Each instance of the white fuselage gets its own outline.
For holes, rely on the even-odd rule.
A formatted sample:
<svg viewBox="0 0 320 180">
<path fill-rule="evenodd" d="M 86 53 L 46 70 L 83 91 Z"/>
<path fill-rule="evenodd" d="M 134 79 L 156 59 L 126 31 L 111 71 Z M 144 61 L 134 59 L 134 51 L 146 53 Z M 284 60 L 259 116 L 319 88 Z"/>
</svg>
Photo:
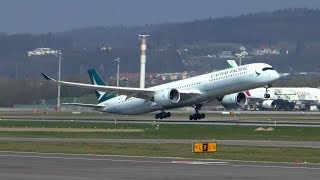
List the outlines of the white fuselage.
<svg viewBox="0 0 320 180">
<path fill-rule="evenodd" d="M 270 95 L 270 100 L 275 100 L 279 99 L 289 101 L 289 102 L 296 101 L 313 101 L 319 104 L 320 100 L 320 90 L 319 88 L 299 87 L 271 87 L 273 88 L 268 88 L 268 92 Z M 266 92 L 265 88 L 255 88 L 257 89 L 253 89 L 246 91 L 246 93 L 248 98 L 260 99 L 264 99 L 264 95 Z"/>
<path fill-rule="evenodd" d="M 183 100 L 182 98 L 178 103 L 165 107 L 158 105 L 153 101 L 132 97 L 128 98 L 126 95 L 121 95 L 108 100 L 99 104 L 105 106 L 101 109 L 96 109 L 94 110 L 120 114 L 141 114 L 163 109 L 169 109 L 190 106 L 214 99 L 215 98 L 229 94 L 249 89 L 260 87 L 273 82 L 279 78 L 278 73 L 274 70 L 267 70 L 263 71 L 262 69 L 266 67 L 271 67 L 270 65 L 263 63 L 255 63 L 241 66 L 231 69 L 227 69 L 206 74 L 178 81 L 168 83 L 148 88 L 156 91 L 160 91 L 166 89 L 175 89 L 183 91 L 196 90 L 202 93 Z"/>
</svg>

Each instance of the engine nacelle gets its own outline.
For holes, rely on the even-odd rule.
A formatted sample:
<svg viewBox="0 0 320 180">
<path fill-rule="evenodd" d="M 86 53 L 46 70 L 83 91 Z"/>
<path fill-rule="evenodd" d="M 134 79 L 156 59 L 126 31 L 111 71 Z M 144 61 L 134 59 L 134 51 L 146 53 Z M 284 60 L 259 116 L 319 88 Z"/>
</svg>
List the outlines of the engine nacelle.
<svg viewBox="0 0 320 180">
<path fill-rule="evenodd" d="M 221 104 L 227 109 L 236 109 L 242 107 L 247 103 L 247 99 L 246 95 L 242 92 L 238 93 L 237 93 L 226 95 L 224 96 L 221 101 L 222 101 Z"/>
<path fill-rule="evenodd" d="M 262 107 L 265 108 L 269 109 L 274 108 L 276 108 L 276 102 L 273 100 L 266 100 L 262 102 Z"/>
<path fill-rule="evenodd" d="M 167 89 L 165 90 L 159 91 L 155 93 L 154 98 L 154 102 L 159 105 L 164 106 L 169 106 L 178 103 L 180 99 L 180 94 L 178 90 L 176 89 Z"/>
</svg>

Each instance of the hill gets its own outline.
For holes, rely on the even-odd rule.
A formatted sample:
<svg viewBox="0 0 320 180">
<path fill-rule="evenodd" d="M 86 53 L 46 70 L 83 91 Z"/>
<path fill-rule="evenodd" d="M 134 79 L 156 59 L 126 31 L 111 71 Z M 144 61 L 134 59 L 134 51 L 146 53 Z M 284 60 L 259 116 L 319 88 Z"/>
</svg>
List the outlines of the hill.
<svg viewBox="0 0 320 180">
<path fill-rule="evenodd" d="M 66 75 L 78 74 L 87 68 L 101 68 L 109 75 L 115 73 L 115 64 L 113 60 L 117 57 L 121 57 L 121 72 L 139 72 L 139 45 L 138 34 L 144 33 L 152 35 L 148 40 L 148 57 L 147 72 L 172 72 L 188 70 L 203 71 L 210 71 L 214 69 L 220 69 L 224 67 L 224 61 L 215 60 L 197 69 L 203 62 L 199 62 L 189 57 L 198 56 L 205 56 L 218 51 L 231 50 L 221 44 L 234 44 L 231 49 L 235 53 L 241 45 L 251 49 L 263 47 L 276 48 L 290 53 L 287 55 L 258 57 L 249 59 L 245 62 L 265 61 L 272 64 L 281 71 L 318 71 L 320 67 L 318 59 L 320 55 L 320 9 L 284 9 L 279 11 L 250 14 L 234 17 L 211 18 L 189 22 L 177 23 L 169 23 L 131 27 L 122 26 L 114 27 L 93 27 L 64 32 L 35 35 L 29 34 L 20 34 L 8 35 L 0 32 L 0 61 L 2 65 L 0 69 L 0 74 L 13 77 L 38 77 L 40 71 L 57 72 L 53 68 L 57 62 L 52 58 L 48 60 L 44 57 L 38 58 L 29 58 L 26 52 L 38 47 L 47 47 L 57 49 L 61 49 L 64 55 L 62 72 Z M 181 55 L 178 50 L 188 47 L 189 53 Z M 111 47 L 108 51 L 100 51 L 106 47 Z M 192 63 L 185 63 L 185 61 L 196 61 Z"/>
<path fill-rule="evenodd" d="M 137 43 L 138 34 L 145 33 L 151 35 L 151 41 L 153 45 L 158 46 L 162 44 L 173 44 L 177 45 L 188 44 L 196 44 L 218 42 L 235 42 L 248 44 L 265 43 L 272 43 L 282 41 L 291 41 L 295 42 L 299 40 L 304 41 L 319 41 L 320 37 L 319 33 L 320 27 L 320 10 L 316 9 L 303 9 L 285 9 L 272 12 L 266 12 L 253 14 L 249 14 L 236 17 L 211 18 L 191 22 L 177 23 L 169 23 L 154 25 L 149 25 L 134 27 L 119 26 L 117 27 L 96 27 L 83 29 L 60 33 L 59 34 L 73 39 L 82 44 L 90 45 L 105 44 L 124 47 L 136 47 Z"/>
</svg>

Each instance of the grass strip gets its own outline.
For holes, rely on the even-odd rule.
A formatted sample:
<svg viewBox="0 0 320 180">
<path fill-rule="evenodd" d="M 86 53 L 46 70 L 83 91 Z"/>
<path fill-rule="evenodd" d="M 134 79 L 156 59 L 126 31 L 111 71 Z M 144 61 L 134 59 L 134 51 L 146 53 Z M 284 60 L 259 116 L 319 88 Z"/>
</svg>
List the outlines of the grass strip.
<svg viewBox="0 0 320 180">
<path fill-rule="evenodd" d="M 200 154 L 191 152 L 191 145 L 179 144 L 129 144 L 107 143 L 96 143 L 66 142 L 68 143 L 60 142 L 0 142 L 0 151 L 15 151 L 32 152 L 55 153 L 82 154 L 92 154 L 115 155 L 147 156 L 164 157 L 179 157 L 188 158 L 211 159 L 225 159 L 236 160 L 259 161 L 282 162 L 286 162 L 301 163 L 305 162 L 312 163 L 320 163 L 320 149 L 304 148 L 269 147 L 236 146 L 217 145 L 217 153 L 206 153 Z"/>
<path fill-rule="evenodd" d="M 106 133 L 110 132 L 123 132 L 127 133 L 132 132 L 140 132 L 144 130 L 140 129 L 102 129 L 84 128 L 26 128 L 20 127 L 10 128 L 6 128 L 0 127 L 0 131 L 3 132 L 7 131 L 12 132 L 22 132 L 20 131 L 29 132 L 70 132 L 74 133 L 83 132 L 89 133 L 90 132 L 102 132 Z"/>
<path fill-rule="evenodd" d="M 248 126 L 236 125 L 232 126 L 220 125 L 182 124 L 160 124 L 159 129 L 157 129 L 157 125 L 152 123 L 143 124 L 141 123 L 116 123 L 118 124 L 110 123 L 88 122 L 64 122 L 32 121 L 2 121 L 0 123 L 0 127 L 7 128 L 21 128 L 19 132 L 11 131 L 0 131 L 0 137 L 44 137 L 57 138 L 125 138 L 158 139 L 216 139 L 225 140 L 229 139 L 238 140 L 274 140 L 307 141 L 320 141 L 320 127 L 273 127 L 274 131 L 254 131 L 259 127 L 255 126 Z M 121 129 L 124 131 L 118 132 L 61 132 L 45 131 L 46 128 L 60 128 L 103 129 Z M 42 132 L 29 131 L 29 128 L 44 128 Z M 138 132 L 131 132 L 129 133 L 124 130 L 137 129 L 144 131 Z M 24 127 L 26 131 L 23 130 Z"/>
</svg>

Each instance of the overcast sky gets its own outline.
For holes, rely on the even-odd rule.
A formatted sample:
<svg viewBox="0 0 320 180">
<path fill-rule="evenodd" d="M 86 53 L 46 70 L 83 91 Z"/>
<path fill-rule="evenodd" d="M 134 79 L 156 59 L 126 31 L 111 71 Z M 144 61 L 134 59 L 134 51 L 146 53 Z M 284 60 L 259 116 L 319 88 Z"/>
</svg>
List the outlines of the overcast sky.
<svg viewBox="0 0 320 180">
<path fill-rule="evenodd" d="M 56 32 L 91 26 L 109 26 L 122 24 L 125 25 L 134 25 L 155 24 L 165 22 L 172 22 L 189 21 L 211 17 L 231 16 L 235 16 L 248 13 L 266 11 L 270 11 L 283 8 L 303 7 L 312 8 L 320 8 L 320 0 L 0 0 L 0 32 L 13 33 L 35 33 Z"/>
</svg>

